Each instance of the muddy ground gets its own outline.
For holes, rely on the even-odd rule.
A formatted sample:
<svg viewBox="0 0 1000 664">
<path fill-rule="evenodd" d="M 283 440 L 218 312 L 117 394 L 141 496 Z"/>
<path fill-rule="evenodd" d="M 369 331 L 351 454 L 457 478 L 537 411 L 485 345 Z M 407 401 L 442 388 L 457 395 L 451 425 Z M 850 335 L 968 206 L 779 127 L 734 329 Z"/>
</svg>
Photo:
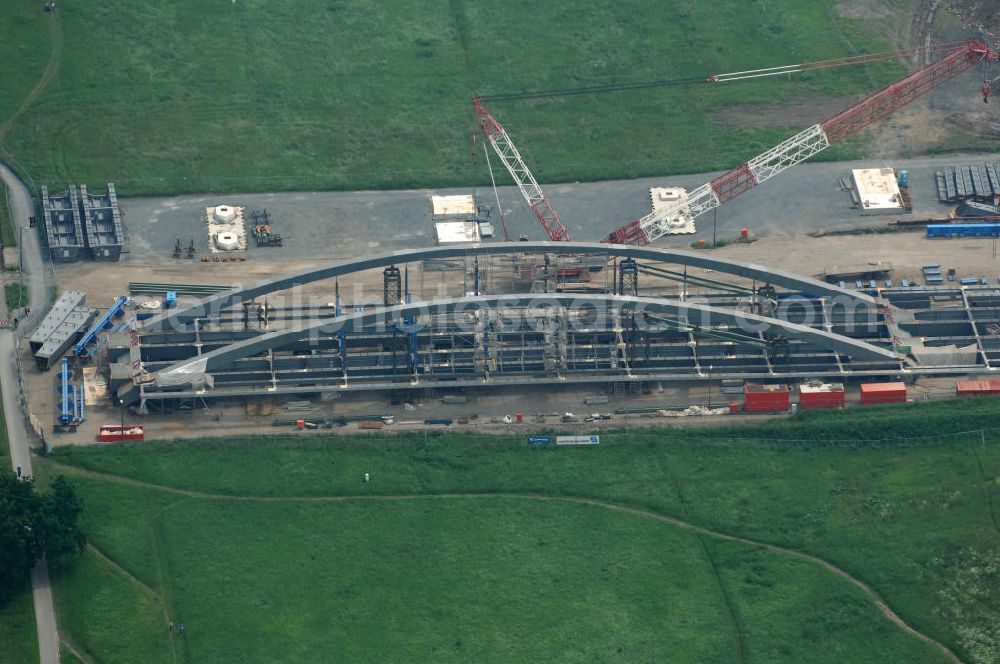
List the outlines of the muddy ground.
<svg viewBox="0 0 1000 664">
<path fill-rule="evenodd" d="M 905 157 L 948 149 L 956 145 L 974 149 L 980 141 L 985 151 L 1000 138 L 1000 97 L 990 104 L 983 104 L 981 90 L 984 72 L 982 67 L 977 67 L 974 73 L 961 75 L 866 131 L 864 137 L 870 156 L 886 158 Z M 864 20 L 867 29 L 897 49 L 921 47 L 930 44 L 978 37 L 985 38 L 996 48 L 1000 31 L 1000 4 L 993 0 L 917 0 L 908 15 L 900 12 L 899 3 L 888 0 L 844 0 L 836 5 L 836 11 L 844 17 Z M 735 106 L 716 112 L 713 117 L 720 123 L 751 128 L 760 127 L 803 127 L 826 118 L 859 100 L 854 98 L 800 97 L 783 104 Z M 901 63 L 912 69 L 924 63 L 924 56 L 901 58 Z M 987 75 L 991 77 L 1000 76 L 1000 63 L 995 63 Z M 938 57 L 930 50 L 926 58 Z"/>
</svg>

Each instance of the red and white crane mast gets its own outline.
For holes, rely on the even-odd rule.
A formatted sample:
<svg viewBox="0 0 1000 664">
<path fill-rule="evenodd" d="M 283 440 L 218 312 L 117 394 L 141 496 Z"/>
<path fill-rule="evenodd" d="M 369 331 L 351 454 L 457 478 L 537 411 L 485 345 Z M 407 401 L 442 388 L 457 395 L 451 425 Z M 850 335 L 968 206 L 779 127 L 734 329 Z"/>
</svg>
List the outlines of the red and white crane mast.
<svg viewBox="0 0 1000 664">
<path fill-rule="evenodd" d="M 550 240 L 555 241 L 570 241 L 570 236 L 566 227 L 537 182 L 504 128 L 494 117 L 479 97 L 473 97 L 473 104 L 482 133 L 488 140 L 514 180 L 523 196 L 542 225 Z"/>
<path fill-rule="evenodd" d="M 611 233 L 602 242 L 622 244 L 646 244 L 668 233 L 674 224 L 683 223 L 682 215 L 692 218 L 728 202 L 742 193 L 862 130 L 979 63 L 987 63 L 1000 59 L 1000 55 L 981 40 L 973 39 L 949 51 L 942 57 L 918 69 L 818 124 L 812 126 L 767 151 L 690 192 L 686 199 L 660 209 Z M 989 87 L 987 83 L 983 89 L 984 101 L 988 101 Z M 708 81 L 719 82 L 726 79 L 712 76 Z"/>
</svg>

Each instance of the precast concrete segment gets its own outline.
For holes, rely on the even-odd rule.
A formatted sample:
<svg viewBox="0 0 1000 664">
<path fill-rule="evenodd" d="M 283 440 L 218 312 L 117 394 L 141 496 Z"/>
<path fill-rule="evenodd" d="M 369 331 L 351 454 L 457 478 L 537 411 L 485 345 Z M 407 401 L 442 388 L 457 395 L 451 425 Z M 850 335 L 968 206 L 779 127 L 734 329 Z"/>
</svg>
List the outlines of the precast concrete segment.
<svg viewBox="0 0 1000 664">
<path fill-rule="evenodd" d="M 155 381 L 158 386 L 165 387 L 196 382 L 214 370 L 231 365 L 234 360 L 291 344 L 315 335 L 330 336 L 342 330 L 353 332 L 380 321 L 401 319 L 425 315 L 472 311 L 487 307 L 561 307 L 605 311 L 611 308 L 625 308 L 639 314 L 644 312 L 669 314 L 700 325 L 730 324 L 744 330 L 779 333 L 788 337 L 810 342 L 827 349 L 862 360 L 896 360 L 893 352 L 859 340 L 798 324 L 730 309 L 698 304 L 635 296 L 577 294 L 523 294 L 519 295 L 482 296 L 441 299 L 389 307 L 371 312 L 324 318 L 311 323 L 242 340 L 174 365 L 155 374 Z"/>
<path fill-rule="evenodd" d="M 661 248 L 584 242 L 536 242 L 497 243 L 445 246 L 387 252 L 358 259 L 350 259 L 290 274 L 243 288 L 238 288 L 205 298 L 196 304 L 163 312 L 145 321 L 144 330 L 171 329 L 215 313 L 229 306 L 263 295 L 314 282 L 390 265 L 427 260 L 468 256 L 510 254 L 585 254 L 624 257 L 696 267 L 750 279 L 814 296 L 835 298 L 851 306 L 864 305 L 875 307 L 876 299 L 866 294 L 841 288 L 828 283 L 755 264 L 730 260 L 702 253 Z"/>
</svg>

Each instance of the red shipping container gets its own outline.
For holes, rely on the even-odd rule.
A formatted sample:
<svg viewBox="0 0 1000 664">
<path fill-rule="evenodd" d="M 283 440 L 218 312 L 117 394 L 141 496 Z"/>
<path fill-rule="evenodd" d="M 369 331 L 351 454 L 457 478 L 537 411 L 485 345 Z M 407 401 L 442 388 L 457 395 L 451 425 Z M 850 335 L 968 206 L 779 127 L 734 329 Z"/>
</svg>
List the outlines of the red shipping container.
<svg viewBox="0 0 1000 664">
<path fill-rule="evenodd" d="M 860 389 L 860 401 L 862 405 L 893 403 L 902 403 L 906 401 L 907 393 L 905 384 L 901 382 L 894 382 L 890 383 L 871 383 L 861 384 Z"/>
<path fill-rule="evenodd" d="M 789 410 L 790 402 L 790 388 L 785 384 L 773 385 L 744 384 L 744 412 L 751 413 L 758 412 L 780 412 Z"/>
<path fill-rule="evenodd" d="M 956 382 L 956 396 L 971 396 L 994 395 L 1000 394 L 1000 380 L 967 380 Z"/>
<path fill-rule="evenodd" d="M 808 409 L 831 408 L 843 408 L 845 404 L 845 392 L 843 384 L 837 383 L 814 385 L 804 384 L 799 386 L 799 408 L 804 410 Z"/>
</svg>

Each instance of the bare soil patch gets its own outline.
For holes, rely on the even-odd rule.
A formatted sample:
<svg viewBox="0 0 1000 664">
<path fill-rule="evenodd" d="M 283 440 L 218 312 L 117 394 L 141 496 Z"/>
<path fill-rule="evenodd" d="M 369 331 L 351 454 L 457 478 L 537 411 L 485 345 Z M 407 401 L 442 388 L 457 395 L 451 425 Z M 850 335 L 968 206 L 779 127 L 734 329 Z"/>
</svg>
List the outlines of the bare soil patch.
<svg viewBox="0 0 1000 664">
<path fill-rule="evenodd" d="M 994 140 L 1000 139 L 1000 114 L 981 112 L 983 113 L 963 114 L 957 113 L 948 117 L 948 122 L 952 125 L 964 132 L 977 136 Z"/>
<path fill-rule="evenodd" d="M 1000 6 L 993 0 L 951 0 L 948 4 L 947 10 L 959 19 L 966 28 L 980 33 L 996 41 L 1000 35 Z"/>
</svg>

